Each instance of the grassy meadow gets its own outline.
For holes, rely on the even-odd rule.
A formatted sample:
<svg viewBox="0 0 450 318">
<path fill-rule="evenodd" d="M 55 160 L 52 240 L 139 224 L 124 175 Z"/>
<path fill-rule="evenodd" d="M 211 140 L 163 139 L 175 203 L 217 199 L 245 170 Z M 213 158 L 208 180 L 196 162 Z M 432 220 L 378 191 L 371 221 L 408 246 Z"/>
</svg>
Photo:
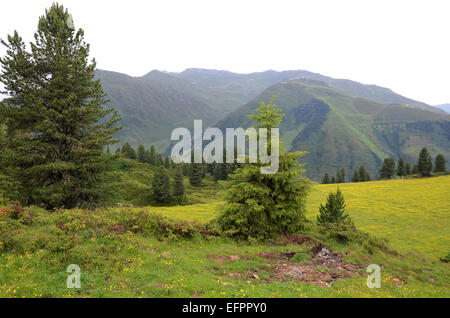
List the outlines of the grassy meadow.
<svg viewBox="0 0 450 318">
<path fill-rule="evenodd" d="M 302 233 L 296 237 L 280 238 L 267 244 L 239 242 L 212 235 L 202 235 L 207 223 L 216 217 L 224 201 L 224 185 L 206 178 L 205 186 L 194 192 L 196 204 L 168 207 L 124 207 L 104 208 L 93 211 L 78 209 L 50 212 L 34 207 L 24 208 L 15 214 L 11 207 L 4 206 L 0 222 L 0 297 L 449 297 L 450 273 L 449 264 L 438 259 L 447 255 L 450 249 L 449 230 L 450 176 L 442 177 L 340 184 L 347 203 L 347 210 L 358 228 L 378 238 L 386 238 L 389 242 L 387 247 L 376 240 L 369 239 L 360 243 L 347 243 L 321 236 L 314 231 Z M 328 193 L 335 190 L 338 185 L 315 185 L 308 198 L 307 217 L 314 221 L 320 203 L 324 202 Z M 373 263 L 381 265 L 382 286 L 378 289 L 369 289 L 366 285 L 366 266 Z M 66 289 L 67 267 L 70 263 L 80 265 L 82 287 L 78 289 Z M 340 259 L 312 259 L 311 251 L 319 242 Z M 138 188 L 146 186 L 144 178 L 135 182 Z M 154 213 L 168 217 L 161 220 Z"/>
<path fill-rule="evenodd" d="M 398 249 L 414 250 L 432 257 L 442 257 L 450 248 L 450 236 L 448 235 L 450 228 L 450 175 L 432 178 L 398 179 L 394 180 L 324 185 L 316 184 L 309 195 L 307 205 L 307 216 L 313 220 L 317 214 L 320 204 L 325 202 L 328 193 L 336 190 L 338 186 L 343 193 L 346 200 L 346 210 L 354 221 L 358 228 L 370 233 L 375 236 L 389 240 L 392 246 Z M 151 208 L 151 210 L 173 218 L 189 220 L 196 220 L 200 222 L 208 222 L 218 215 L 220 207 L 225 201 L 215 201 L 211 203 L 180 207 L 161 207 Z"/>
</svg>

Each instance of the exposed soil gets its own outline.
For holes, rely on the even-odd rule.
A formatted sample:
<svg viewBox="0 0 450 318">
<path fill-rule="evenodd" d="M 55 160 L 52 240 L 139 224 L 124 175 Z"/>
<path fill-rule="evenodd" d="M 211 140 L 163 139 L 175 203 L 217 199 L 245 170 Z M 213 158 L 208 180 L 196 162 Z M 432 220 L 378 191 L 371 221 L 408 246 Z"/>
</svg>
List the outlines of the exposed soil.
<svg viewBox="0 0 450 318">
<path fill-rule="evenodd" d="M 248 259 L 248 257 L 247 256 L 237 255 L 239 254 L 227 256 L 221 255 L 210 254 L 205 257 L 209 260 L 222 264 L 238 260 L 239 259 Z"/>
<path fill-rule="evenodd" d="M 332 283 L 339 279 L 363 274 L 364 266 L 350 263 L 343 261 L 345 254 L 331 252 L 319 242 L 307 252 L 313 257 L 309 260 L 301 262 L 293 262 L 292 259 L 298 252 L 293 251 L 287 252 L 262 252 L 257 255 L 266 259 L 271 267 L 262 269 L 270 278 L 260 279 L 259 271 L 235 272 L 228 273 L 228 276 L 237 280 L 245 280 L 249 282 L 256 280 L 265 283 L 269 283 L 273 281 L 292 282 L 310 282 L 322 286 L 331 287 Z M 247 256 L 234 255 L 226 256 L 208 255 L 207 258 L 213 260 L 221 264 L 243 258 L 247 259 Z"/>
<path fill-rule="evenodd" d="M 279 245 L 298 244 L 296 245 L 308 244 L 312 244 L 317 243 L 315 239 L 309 236 L 306 236 L 297 234 L 293 234 L 291 235 L 281 235 L 273 242 L 268 243 L 269 246 Z"/>
</svg>

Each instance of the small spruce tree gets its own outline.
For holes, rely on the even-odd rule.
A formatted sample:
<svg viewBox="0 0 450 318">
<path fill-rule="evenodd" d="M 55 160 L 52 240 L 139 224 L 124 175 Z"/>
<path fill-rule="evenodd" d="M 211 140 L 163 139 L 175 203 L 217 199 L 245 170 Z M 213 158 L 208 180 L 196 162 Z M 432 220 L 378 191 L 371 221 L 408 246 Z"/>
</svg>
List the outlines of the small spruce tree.
<svg viewBox="0 0 450 318">
<path fill-rule="evenodd" d="M 357 170 L 355 170 L 353 175 L 352 178 L 352 182 L 358 182 L 363 181 L 365 180 L 361 180 L 359 173 L 359 171 Z"/>
<path fill-rule="evenodd" d="M 145 162 L 145 148 L 142 144 L 138 146 L 137 151 L 137 160 L 141 162 Z"/>
<path fill-rule="evenodd" d="M 218 217 L 218 223 L 224 233 L 231 236 L 245 238 L 265 239 L 281 233 L 288 234 L 293 233 L 305 228 L 306 221 L 305 212 L 305 202 L 310 183 L 303 175 L 304 171 L 303 166 L 297 160 L 306 152 L 286 153 L 280 144 L 279 153 L 279 168 L 276 173 L 268 174 L 261 173 L 262 162 L 246 164 L 239 168 L 231 175 L 232 185 L 227 193 L 227 202 L 224 207 L 224 212 Z M 248 116 L 256 122 L 256 128 L 267 128 L 269 133 L 271 128 L 278 128 L 284 113 L 273 104 L 273 96 L 269 105 L 262 102 L 254 115 Z M 267 148 L 271 149 L 270 141 L 272 137 L 268 136 L 267 141 Z"/>
<path fill-rule="evenodd" d="M 442 154 L 438 154 L 435 159 L 435 172 L 446 172 L 446 165 L 445 158 Z"/>
<path fill-rule="evenodd" d="M 132 159 L 136 159 L 137 157 L 137 155 L 135 149 L 127 142 L 123 145 L 122 150 L 122 152 L 126 158 Z"/>
<path fill-rule="evenodd" d="M 419 155 L 419 157 L 417 165 L 418 172 L 424 177 L 429 176 L 431 176 L 432 168 L 432 158 L 426 147 L 423 147 Z"/>
<path fill-rule="evenodd" d="M 406 175 L 405 166 L 405 162 L 403 158 L 400 158 L 397 165 L 397 175 L 400 177 L 402 177 Z"/>
<path fill-rule="evenodd" d="M 382 168 L 380 170 L 380 178 L 383 179 L 391 179 L 394 175 L 396 171 L 396 167 L 395 160 L 392 158 L 385 158 L 383 162 Z"/>
<path fill-rule="evenodd" d="M 157 155 L 156 150 L 154 146 L 155 145 L 151 145 L 150 150 L 149 159 L 149 163 L 152 165 L 157 165 Z"/>
<path fill-rule="evenodd" d="M 166 204 L 171 202 L 172 198 L 170 187 L 170 179 L 164 168 L 160 167 L 156 171 L 153 178 L 152 187 L 152 199 L 156 202 L 160 204 Z"/>
<path fill-rule="evenodd" d="M 345 212 L 345 206 L 346 206 L 344 198 L 339 188 L 338 188 L 336 193 L 329 193 L 326 204 L 324 205 L 321 204 L 319 208 L 319 213 L 317 217 L 317 224 L 324 226 L 331 224 L 346 224 L 350 223 L 350 218 Z"/>
<path fill-rule="evenodd" d="M 405 167 L 405 176 L 407 176 L 411 174 L 411 166 L 409 162 L 406 162 Z"/>
<path fill-rule="evenodd" d="M 184 177 L 183 178 L 182 168 L 177 166 L 174 180 L 173 195 L 174 199 L 180 204 L 184 202 L 185 198 L 185 189 L 183 181 Z"/>
</svg>

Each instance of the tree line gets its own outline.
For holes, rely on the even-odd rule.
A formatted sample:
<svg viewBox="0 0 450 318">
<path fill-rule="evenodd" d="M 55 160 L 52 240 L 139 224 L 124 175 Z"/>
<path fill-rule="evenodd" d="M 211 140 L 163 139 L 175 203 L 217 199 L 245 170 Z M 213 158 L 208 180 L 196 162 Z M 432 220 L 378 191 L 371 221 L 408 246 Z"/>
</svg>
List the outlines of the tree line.
<svg viewBox="0 0 450 318">
<path fill-rule="evenodd" d="M 322 179 L 321 183 L 324 184 L 345 183 L 346 181 L 346 169 L 343 167 L 337 172 L 336 176 L 334 176 L 330 177 L 328 173 L 325 173 L 324 177 Z M 359 182 L 370 181 L 371 179 L 370 175 L 363 165 L 362 164 L 359 168 L 355 170 L 351 179 L 352 182 Z"/>
<path fill-rule="evenodd" d="M 411 164 L 401 157 L 397 162 L 392 158 L 385 158 L 379 173 L 379 179 L 391 179 L 396 175 L 401 178 L 410 175 L 432 176 L 432 172 L 438 173 L 441 172 L 446 172 L 446 161 L 443 154 L 438 154 L 435 158 L 435 163 L 433 167 L 432 157 L 425 146 L 420 152 L 418 160 L 411 168 Z M 335 176 L 330 177 L 328 173 L 325 174 L 321 182 L 322 184 L 345 183 L 346 170 L 342 167 Z M 358 168 L 360 169 L 355 169 L 350 182 L 363 182 L 372 180 L 369 174 L 363 165 Z"/>
<path fill-rule="evenodd" d="M 427 177 L 432 175 L 432 172 L 438 173 L 441 172 L 446 172 L 446 165 L 445 158 L 442 154 L 438 154 L 435 158 L 434 170 L 431 154 L 428 151 L 426 147 L 423 147 L 419 154 L 418 160 L 416 164 L 415 163 L 411 170 L 411 164 L 407 162 L 402 158 L 400 158 L 397 164 L 393 158 L 385 158 L 382 166 L 380 170 L 380 179 L 390 179 L 396 175 L 402 178 L 409 175 L 415 175 L 419 174 L 423 177 Z"/>
</svg>

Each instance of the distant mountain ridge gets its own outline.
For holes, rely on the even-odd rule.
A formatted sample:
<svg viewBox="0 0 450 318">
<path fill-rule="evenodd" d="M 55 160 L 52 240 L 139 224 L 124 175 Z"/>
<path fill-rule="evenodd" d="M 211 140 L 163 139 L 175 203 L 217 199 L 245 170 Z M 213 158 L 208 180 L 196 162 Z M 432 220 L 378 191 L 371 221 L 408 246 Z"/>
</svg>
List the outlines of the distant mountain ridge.
<svg viewBox="0 0 450 318">
<path fill-rule="evenodd" d="M 448 104 L 434 105 L 435 108 L 438 108 L 450 114 L 450 103 L 446 103 Z"/>
<path fill-rule="evenodd" d="M 272 85 L 287 79 L 301 78 L 321 81 L 334 88 L 338 89 L 351 96 L 367 98 L 386 103 L 399 104 L 403 104 L 419 108 L 442 113 L 442 111 L 424 103 L 407 98 L 396 93 L 390 89 L 374 85 L 369 85 L 346 79 L 337 79 L 304 70 L 290 70 L 281 72 L 270 70 L 263 72 L 258 72 L 245 74 L 241 74 L 218 70 L 198 69 L 188 69 L 180 73 L 170 73 L 175 76 L 187 80 L 192 84 L 217 94 L 225 92 L 231 97 L 226 101 L 235 108 L 236 102 L 239 101 L 241 105 L 254 97 L 268 87 Z"/>
<path fill-rule="evenodd" d="M 132 77 L 121 73 L 99 70 L 95 71 L 110 99 L 108 106 L 116 108 L 122 117 L 121 125 L 125 128 L 120 132 L 121 143 L 128 142 L 134 146 L 155 144 L 159 150 L 168 153 L 171 131 L 177 127 L 192 128 L 194 119 L 202 119 L 204 128 L 212 125 L 220 128 L 229 127 L 244 127 L 250 125 L 246 115 L 253 112 L 261 100 L 268 102 L 272 94 L 276 96 L 275 102 L 286 114 L 281 129 L 283 142 L 289 150 L 306 150 L 310 153 L 304 157 L 307 164 L 308 176 L 316 180 L 325 172 L 331 173 L 344 164 L 349 172 L 356 165 L 363 164 L 375 175 L 383 158 L 388 155 L 396 158 L 403 156 L 413 161 L 424 144 L 434 153 L 440 152 L 450 159 L 450 132 L 448 115 L 442 110 L 402 96 L 386 88 L 363 84 L 349 80 L 336 79 L 307 71 L 269 71 L 246 74 L 240 74 L 218 70 L 188 69 L 179 73 L 171 73 L 154 70 L 141 77 Z"/>
<path fill-rule="evenodd" d="M 434 156 L 438 153 L 443 153 L 446 158 L 450 158 L 450 116 L 436 112 L 404 105 L 383 103 L 370 99 L 350 96 L 332 87 L 321 81 L 302 78 L 281 81 L 270 87 L 251 101 L 236 110 L 214 125 L 222 129 L 229 127 L 248 127 L 252 124 L 246 115 L 253 113 L 261 100 L 267 102 L 275 95 L 275 103 L 286 114 L 280 127 L 282 140 L 287 150 L 305 150 L 309 153 L 301 159 L 306 163 L 307 176 L 318 181 L 324 173 L 334 174 L 342 166 L 346 167 L 348 176 L 363 163 L 374 178 L 375 177 L 383 159 L 388 156 L 396 158 L 403 157 L 414 163 L 421 148 L 426 145 Z"/>
</svg>

